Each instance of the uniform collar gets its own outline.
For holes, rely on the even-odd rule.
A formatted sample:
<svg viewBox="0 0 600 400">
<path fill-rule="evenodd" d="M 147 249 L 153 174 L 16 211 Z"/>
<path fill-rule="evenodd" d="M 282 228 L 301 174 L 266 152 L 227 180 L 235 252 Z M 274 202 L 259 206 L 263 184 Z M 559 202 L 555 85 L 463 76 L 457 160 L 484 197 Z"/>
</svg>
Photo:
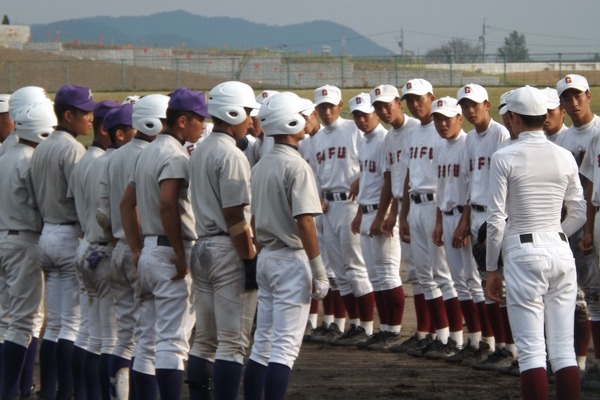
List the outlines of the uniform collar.
<svg viewBox="0 0 600 400">
<path fill-rule="evenodd" d="M 185 143 L 185 140 L 179 138 L 173 133 L 169 131 L 163 131 L 162 134 L 165 135 L 173 137 L 174 139 L 178 141 L 181 145 L 182 147 Z"/>
</svg>

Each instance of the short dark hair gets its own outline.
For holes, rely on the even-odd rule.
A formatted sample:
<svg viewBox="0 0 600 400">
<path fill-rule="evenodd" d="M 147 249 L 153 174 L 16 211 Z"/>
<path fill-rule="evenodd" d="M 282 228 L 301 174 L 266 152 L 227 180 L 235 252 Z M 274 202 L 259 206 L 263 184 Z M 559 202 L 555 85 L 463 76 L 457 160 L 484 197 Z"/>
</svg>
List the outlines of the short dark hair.
<svg viewBox="0 0 600 400">
<path fill-rule="evenodd" d="M 524 125 L 528 128 L 538 128 L 543 127 L 545 121 L 547 117 L 547 114 L 545 114 L 537 116 L 532 116 L 524 115 L 512 112 L 510 112 L 519 116 L 523 122 Z"/>
<path fill-rule="evenodd" d="M 129 126 L 124 124 L 120 124 L 120 125 L 115 126 L 108 130 L 108 134 L 112 144 L 115 144 L 116 140 L 116 132 L 119 130 L 125 131 L 127 130 Z"/>
<path fill-rule="evenodd" d="M 205 118 L 191 111 L 181 110 L 175 110 L 167 109 L 166 114 L 166 124 L 168 127 L 172 127 L 176 125 L 177 120 L 180 116 L 184 116 L 189 119 L 197 118 L 200 119 Z"/>
<path fill-rule="evenodd" d="M 67 111 L 71 111 L 73 113 L 78 113 L 76 112 L 84 113 L 88 113 L 70 105 L 62 105 L 54 104 L 54 111 L 56 115 L 57 119 L 59 123 L 64 120 L 64 115 Z"/>
<path fill-rule="evenodd" d="M 101 130 L 104 118 L 94 116 L 92 124 L 94 133 L 99 132 Z"/>
</svg>

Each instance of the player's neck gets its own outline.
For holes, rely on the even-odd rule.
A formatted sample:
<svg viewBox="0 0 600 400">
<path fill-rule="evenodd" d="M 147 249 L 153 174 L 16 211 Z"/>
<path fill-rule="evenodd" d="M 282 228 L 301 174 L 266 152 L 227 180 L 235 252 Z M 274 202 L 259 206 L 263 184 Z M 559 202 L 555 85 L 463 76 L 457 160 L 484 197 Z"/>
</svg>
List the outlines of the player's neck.
<svg viewBox="0 0 600 400">
<path fill-rule="evenodd" d="M 476 132 L 479 133 L 485 132 L 488 128 L 491 120 L 491 117 L 489 113 L 487 113 L 484 119 L 479 123 L 474 125 Z"/>
</svg>

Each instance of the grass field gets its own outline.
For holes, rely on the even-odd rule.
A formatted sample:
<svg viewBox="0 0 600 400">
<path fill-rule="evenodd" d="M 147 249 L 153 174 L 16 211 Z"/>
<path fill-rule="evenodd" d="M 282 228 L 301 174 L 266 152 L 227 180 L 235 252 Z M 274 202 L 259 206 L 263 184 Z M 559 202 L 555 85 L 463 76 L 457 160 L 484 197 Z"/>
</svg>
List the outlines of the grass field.
<svg viewBox="0 0 600 400">
<path fill-rule="evenodd" d="M 506 91 L 515 88 L 511 87 L 491 87 L 487 88 L 491 103 L 491 113 L 493 118 L 497 121 L 501 121 L 498 112 L 498 104 L 500 95 Z M 119 102 L 127 96 L 132 94 L 143 95 L 148 93 L 114 92 L 94 92 L 94 99 L 98 101 L 103 99 L 112 98 L 118 100 Z M 369 92 L 370 88 L 360 89 L 356 88 L 344 89 L 342 92 L 345 105 L 342 116 L 346 118 L 350 117 L 347 105 L 350 98 L 361 92 Z M 455 97 L 459 87 L 437 87 L 433 89 L 437 98 L 447 96 Z M 595 87 L 591 89 L 592 95 L 592 110 L 596 113 L 600 113 L 600 87 Z M 313 99 L 313 90 L 294 90 L 299 96 Z M 91 144 L 91 136 L 85 136 L 78 139 L 85 145 Z M 473 127 L 465 120 L 463 129 L 468 132 Z M 570 126 L 570 121 L 567 116 L 566 124 Z M 598 95 L 594 96 L 595 91 Z"/>
</svg>

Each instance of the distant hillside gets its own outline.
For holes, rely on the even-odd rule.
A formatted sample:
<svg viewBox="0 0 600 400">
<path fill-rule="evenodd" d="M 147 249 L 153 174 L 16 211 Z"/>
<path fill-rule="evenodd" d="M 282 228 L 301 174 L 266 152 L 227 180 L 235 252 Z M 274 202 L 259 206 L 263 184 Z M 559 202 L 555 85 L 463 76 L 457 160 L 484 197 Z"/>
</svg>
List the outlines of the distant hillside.
<svg viewBox="0 0 600 400">
<path fill-rule="evenodd" d="M 332 55 L 347 54 L 358 56 L 374 56 L 390 54 L 389 50 L 362 36 L 352 29 L 333 22 L 317 21 L 285 26 L 277 26 L 255 23 L 237 18 L 199 16 L 181 10 L 137 17 L 109 17 L 105 16 L 61 21 L 48 24 L 31 25 L 31 37 L 34 42 L 59 40 L 65 42 L 97 43 L 101 42 L 107 45 L 126 45 L 156 47 L 207 49 L 213 48 L 246 49 L 262 49 L 267 48 L 273 51 L 287 51 L 302 54 L 321 54 L 323 46 L 330 46 Z"/>
</svg>

